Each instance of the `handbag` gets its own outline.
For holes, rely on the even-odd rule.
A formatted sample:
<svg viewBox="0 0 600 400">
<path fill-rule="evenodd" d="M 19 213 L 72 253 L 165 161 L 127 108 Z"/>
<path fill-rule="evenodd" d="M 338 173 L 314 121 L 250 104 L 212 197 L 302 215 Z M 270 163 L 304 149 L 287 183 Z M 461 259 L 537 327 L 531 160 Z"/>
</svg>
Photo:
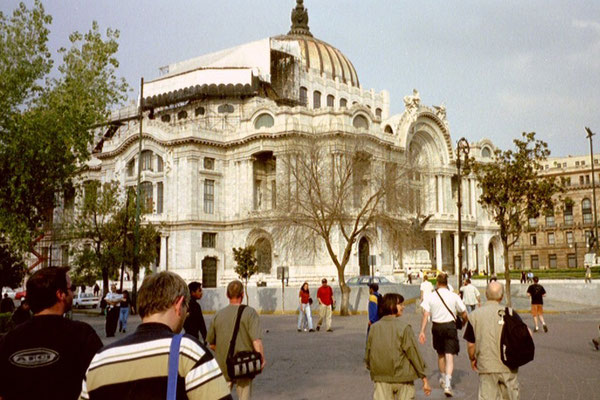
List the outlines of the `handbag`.
<svg viewBox="0 0 600 400">
<path fill-rule="evenodd" d="M 439 293 L 437 289 L 435 291 L 436 293 L 439 297 L 446 308 L 450 313 L 454 319 L 455 321 L 456 328 L 457 330 L 461 330 L 463 327 L 463 323 L 462 319 L 458 316 L 455 316 L 454 314 L 447 305 L 440 294 Z"/>
<path fill-rule="evenodd" d="M 176 400 L 177 390 L 177 382 L 179 358 L 179 354 L 180 344 L 183 334 L 181 333 L 173 336 L 170 348 L 168 370 L 167 393 L 167 400 Z"/>
<path fill-rule="evenodd" d="M 227 372 L 230 380 L 241 379 L 251 379 L 261 373 L 262 361 L 261 353 L 254 351 L 242 351 L 234 354 L 235 345 L 240 325 L 242 314 L 246 306 L 244 305 L 240 305 L 238 311 L 236 320 L 226 360 Z"/>
</svg>

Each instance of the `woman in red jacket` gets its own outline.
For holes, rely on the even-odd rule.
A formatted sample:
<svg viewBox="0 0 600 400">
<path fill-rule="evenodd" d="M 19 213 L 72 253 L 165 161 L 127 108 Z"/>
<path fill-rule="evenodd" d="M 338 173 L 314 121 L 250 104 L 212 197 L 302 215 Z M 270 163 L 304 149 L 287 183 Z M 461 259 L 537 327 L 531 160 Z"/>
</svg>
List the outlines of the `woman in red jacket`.
<svg viewBox="0 0 600 400">
<path fill-rule="evenodd" d="M 311 312 L 311 306 L 312 300 L 310 297 L 309 287 L 307 282 L 304 282 L 300 289 L 299 296 L 299 303 L 298 328 L 298 332 L 302 331 L 304 325 L 307 323 L 309 332 L 314 332 L 312 319 Z M 306 328 L 303 329 L 306 331 Z"/>
</svg>

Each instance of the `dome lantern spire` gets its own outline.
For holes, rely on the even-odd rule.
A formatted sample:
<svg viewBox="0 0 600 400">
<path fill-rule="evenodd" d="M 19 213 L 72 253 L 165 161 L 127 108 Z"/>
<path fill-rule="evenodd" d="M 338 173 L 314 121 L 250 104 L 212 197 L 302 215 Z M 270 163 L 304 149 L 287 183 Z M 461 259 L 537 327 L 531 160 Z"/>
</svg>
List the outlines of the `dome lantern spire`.
<svg viewBox="0 0 600 400">
<path fill-rule="evenodd" d="M 296 7 L 292 10 L 291 17 L 292 22 L 291 29 L 288 35 L 294 35 L 313 36 L 310 32 L 308 24 L 308 14 L 307 9 L 304 8 L 303 4 L 303 0 L 296 0 Z"/>
</svg>

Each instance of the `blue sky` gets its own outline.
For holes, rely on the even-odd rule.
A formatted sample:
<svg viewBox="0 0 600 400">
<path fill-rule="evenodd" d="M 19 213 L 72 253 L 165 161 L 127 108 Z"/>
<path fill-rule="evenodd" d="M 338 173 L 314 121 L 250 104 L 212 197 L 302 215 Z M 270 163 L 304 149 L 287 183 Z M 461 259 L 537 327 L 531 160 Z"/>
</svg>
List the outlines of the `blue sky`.
<svg viewBox="0 0 600 400">
<path fill-rule="evenodd" d="M 584 125 L 600 134 L 600 1 L 513 0 L 414 1 L 384 0 L 305 0 L 312 34 L 340 49 L 354 64 L 363 87 L 390 91 L 392 113 L 403 112 L 403 97 L 418 88 L 423 103 L 430 105 L 446 104 L 453 142 L 464 136 L 471 142 L 487 136 L 502 148 L 510 147 L 512 139 L 524 131 L 536 131 L 539 138 L 548 142 L 553 156 L 585 154 L 589 152 Z M 134 89 L 130 97 L 135 97 L 141 76 L 147 80 L 157 77 L 159 67 L 239 44 L 288 32 L 294 0 L 150 0 L 44 0 L 46 11 L 54 17 L 51 29 L 51 50 L 68 45 L 68 34 L 75 30 L 87 31 L 95 19 L 102 27 L 120 29 L 119 72 Z M 0 5 L 1 12 L 10 13 L 19 2 L 12 0 L 3 0 Z"/>
</svg>

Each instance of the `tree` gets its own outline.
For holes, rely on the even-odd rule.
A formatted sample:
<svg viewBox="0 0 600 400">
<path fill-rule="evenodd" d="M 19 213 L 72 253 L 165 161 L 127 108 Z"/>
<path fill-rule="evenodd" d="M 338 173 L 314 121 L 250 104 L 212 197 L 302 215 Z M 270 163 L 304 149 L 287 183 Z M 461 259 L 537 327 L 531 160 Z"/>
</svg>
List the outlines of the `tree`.
<svg viewBox="0 0 600 400">
<path fill-rule="evenodd" d="M 87 34 L 74 33 L 70 35 L 71 48 L 58 51 L 63 57 L 56 76 L 50 76 L 53 60 L 47 46 L 51 17 L 45 13 L 41 1 L 37 0 L 30 10 L 22 2 L 9 18 L 0 12 L 0 232 L 18 252 L 27 251 L 34 237 L 39 237 L 41 223 L 54 207 L 57 193 L 61 193 L 70 183 L 78 167 L 88 159 L 94 134 L 91 128 L 105 121 L 112 106 L 124 100 L 127 86 L 123 79 L 118 79 L 115 74 L 118 63 L 116 59 L 118 32 L 108 29 L 104 38 L 95 22 Z"/>
<path fill-rule="evenodd" d="M 25 262 L 11 249 L 7 243 L 1 241 L 0 246 L 0 288 L 7 287 L 15 288 L 19 286 L 23 280 L 26 270 Z"/>
<path fill-rule="evenodd" d="M 552 177 L 544 177 L 539 174 L 542 168 L 540 163 L 548 158 L 550 153 L 545 142 L 535 139 L 535 132 L 522 133 L 522 138 L 513 140 L 516 149 L 507 151 L 496 150 L 494 161 L 489 163 L 476 163 L 471 159 L 472 169 L 482 190 L 482 194 L 479 200 L 480 204 L 488 211 L 499 228 L 499 232 L 503 247 L 506 287 L 507 305 L 511 306 L 510 279 L 509 260 L 508 256 L 509 248 L 516 242 L 526 226 L 529 218 L 535 218 L 544 213 L 552 212 L 554 207 L 553 195 L 563 191 L 562 184 Z"/>
<path fill-rule="evenodd" d="M 237 265 L 235 266 L 234 270 L 238 275 L 244 282 L 244 287 L 246 298 L 247 305 L 249 300 L 247 288 L 250 277 L 257 273 L 258 269 L 257 260 L 255 256 L 255 248 L 251 246 L 240 248 L 234 248 L 232 249 L 235 260 Z"/>
<path fill-rule="evenodd" d="M 288 238 L 290 246 L 285 247 L 299 249 L 303 245 L 311 247 L 300 250 L 317 251 L 318 245 L 314 239 L 319 237 L 337 271 L 339 284 L 342 294 L 340 315 L 348 315 L 350 290 L 345 281 L 345 269 L 351 257 L 353 246 L 363 232 L 376 227 L 383 228 L 392 248 L 398 248 L 401 239 L 407 235 L 408 221 L 404 217 L 408 211 L 401 206 L 408 203 L 402 197 L 413 193 L 409 186 L 409 177 L 414 171 L 391 155 L 386 160 L 377 160 L 368 152 L 369 144 L 366 140 L 349 137 L 344 139 L 297 140 L 287 153 L 277 158 L 283 167 L 282 176 L 287 176 L 278 188 L 276 218 L 279 224 L 275 235 Z"/>
</svg>

